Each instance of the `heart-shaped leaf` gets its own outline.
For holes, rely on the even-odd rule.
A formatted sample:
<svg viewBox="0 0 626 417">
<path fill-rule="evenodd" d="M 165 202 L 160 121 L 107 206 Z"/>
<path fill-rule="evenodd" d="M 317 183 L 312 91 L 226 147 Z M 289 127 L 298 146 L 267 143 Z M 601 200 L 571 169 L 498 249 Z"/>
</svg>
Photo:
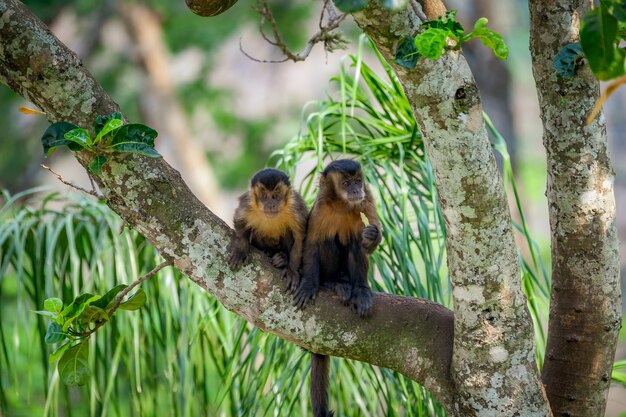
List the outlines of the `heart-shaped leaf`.
<svg viewBox="0 0 626 417">
<path fill-rule="evenodd" d="M 69 386 L 79 386 L 84 385 L 88 382 L 90 375 L 90 370 L 88 365 L 89 347 L 88 339 L 82 342 L 65 351 L 58 364 L 58 370 L 62 381 Z"/>
</svg>

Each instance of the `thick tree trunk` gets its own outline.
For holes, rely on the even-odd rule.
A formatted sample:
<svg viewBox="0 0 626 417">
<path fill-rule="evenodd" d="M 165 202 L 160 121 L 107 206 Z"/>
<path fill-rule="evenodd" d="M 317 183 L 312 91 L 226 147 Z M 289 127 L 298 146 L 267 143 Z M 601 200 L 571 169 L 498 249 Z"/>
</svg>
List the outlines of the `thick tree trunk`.
<svg viewBox="0 0 626 417">
<path fill-rule="evenodd" d="M 405 36 L 415 36 L 425 14 L 432 19 L 432 13 L 425 13 L 418 2 L 412 1 L 406 11 L 394 13 L 383 7 L 380 2 L 371 1 L 365 11 L 354 15 L 356 22 L 373 41 L 399 77 L 421 130 L 436 177 L 440 203 L 446 220 L 448 263 L 452 281 L 455 310 L 455 334 L 451 374 L 456 392 L 453 412 L 460 416 L 551 416 L 535 362 L 534 336 L 532 323 L 521 287 L 519 264 L 504 188 L 485 129 L 478 90 L 465 59 L 458 52 L 450 52 L 436 61 L 421 59 L 413 71 L 393 64 L 395 47 Z M 442 10 L 437 1 L 426 1 L 429 10 Z"/>
<path fill-rule="evenodd" d="M 254 251 L 249 262 L 236 274 L 227 265 L 228 249 L 232 231 L 191 193 L 178 173 L 161 158 L 150 158 L 134 154 L 110 154 L 101 176 L 96 178 L 109 206 L 151 242 L 166 259 L 173 260 L 177 268 L 222 302 L 225 307 L 265 330 L 317 353 L 356 359 L 395 370 L 424 385 L 446 406 L 450 407 L 454 395 L 449 372 L 452 349 L 453 313 L 440 305 L 420 299 L 375 293 L 373 316 L 365 320 L 355 320 L 354 314 L 343 306 L 337 297 L 327 292 L 320 294 L 314 306 L 301 311 L 292 306 L 292 298 L 284 291 L 279 272 L 258 251 Z M 115 112 L 119 108 L 82 66 L 79 60 L 18 0 L 0 0 L 0 80 L 44 110 L 51 122 L 64 120 L 89 128 L 97 115 Z M 92 156 L 80 151 L 75 155 L 84 166 Z"/>
<path fill-rule="evenodd" d="M 603 416 L 605 409 L 621 316 L 618 244 L 615 221 L 615 205 L 613 187 L 613 172 L 608 155 L 604 114 L 599 115 L 588 127 L 584 122 L 599 95 L 599 84 L 586 64 L 578 70 L 573 78 L 557 78 L 551 65 L 555 55 L 566 44 L 578 41 L 580 19 L 590 8 L 592 1 L 574 0 L 556 2 L 552 1 L 531 0 L 531 52 L 544 129 L 543 141 L 547 151 L 548 181 L 547 193 L 552 237 L 552 288 L 547 349 L 543 373 L 543 379 L 554 414 L 560 416 Z"/>
</svg>

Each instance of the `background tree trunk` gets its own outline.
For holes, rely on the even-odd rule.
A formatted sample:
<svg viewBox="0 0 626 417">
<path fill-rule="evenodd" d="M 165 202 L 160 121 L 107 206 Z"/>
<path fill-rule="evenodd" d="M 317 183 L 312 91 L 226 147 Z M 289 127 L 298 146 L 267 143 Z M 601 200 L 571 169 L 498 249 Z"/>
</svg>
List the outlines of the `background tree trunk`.
<svg viewBox="0 0 626 417">
<path fill-rule="evenodd" d="M 542 376 L 554 414 L 560 416 L 603 416 L 621 318 L 618 244 L 615 222 L 615 205 L 613 187 L 613 172 L 608 154 L 604 114 L 599 115 L 588 127 L 584 122 L 599 95 L 599 83 L 586 65 L 578 69 L 573 78 L 557 78 L 551 65 L 555 55 L 566 44 L 578 41 L 580 19 L 590 9 L 592 2 L 587 0 L 573 0 L 554 2 L 530 0 L 531 32 L 530 46 L 544 129 L 543 141 L 547 151 L 548 181 L 547 191 L 552 239 L 552 289 L 546 357 Z"/>
</svg>

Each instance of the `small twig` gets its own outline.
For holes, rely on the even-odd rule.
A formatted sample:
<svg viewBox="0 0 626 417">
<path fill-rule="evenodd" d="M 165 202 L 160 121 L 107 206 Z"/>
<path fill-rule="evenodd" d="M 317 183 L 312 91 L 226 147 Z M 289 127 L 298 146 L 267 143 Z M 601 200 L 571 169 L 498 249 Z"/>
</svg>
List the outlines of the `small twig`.
<svg viewBox="0 0 626 417">
<path fill-rule="evenodd" d="M 57 177 L 59 181 L 77 190 L 84 192 L 93 196 L 99 199 L 104 199 L 104 196 L 98 193 L 94 190 L 91 190 L 91 191 L 75 185 L 65 180 L 63 177 L 48 166 L 44 164 L 40 164 L 41 167 L 47 170 Z"/>
<path fill-rule="evenodd" d="M 120 306 L 125 296 L 133 289 L 140 284 L 153 276 L 165 267 L 173 264 L 173 262 L 168 260 L 163 262 L 153 269 L 133 282 L 116 296 L 114 303 L 107 313 L 110 319 Z M 83 338 L 89 336 L 95 332 L 106 323 L 109 321 L 107 320 L 99 320 L 93 328 L 81 333 L 76 333 L 73 335 Z"/>
<path fill-rule="evenodd" d="M 290 60 L 296 62 L 303 61 L 307 58 L 315 44 L 320 43 L 324 43 L 324 47 L 326 51 L 331 51 L 345 47 L 345 42 L 340 33 L 334 32 L 342 21 L 346 18 L 347 14 L 342 14 L 338 15 L 336 10 L 330 0 L 325 0 L 320 16 L 319 25 L 320 30 L 309 38 L 303 50 L 299 53 L 295 53 L 289 49 L 279 31 L 275 20 L 270 10 L 266 0 L 257 0 L 258 8 L 255 10 L 261 15 L 260 24 L 260 29 L 261 35 L 268 43 L 279 48 L 285 57 L 279 60 L 263 60 L 253 57 L 244 50 L 240 38 L 240 51 L 247 57 L 254 61 L 262 63 L 281 63 Z M 272 38 L 265 33 L 265 22 L 269 22 L 272 34 Z M 326 16 L 326 23 L 323 22 Z"/>
<path fill-rule="evenodd" d="M 92 185 L 92 190 L 94 193 L 97 192 L 96 189 L 96 187 L 92 176 L 90 172 L 88 171 L 87 170 L 88 177 L 90 181 L 91 187 Z"/>
</svg>

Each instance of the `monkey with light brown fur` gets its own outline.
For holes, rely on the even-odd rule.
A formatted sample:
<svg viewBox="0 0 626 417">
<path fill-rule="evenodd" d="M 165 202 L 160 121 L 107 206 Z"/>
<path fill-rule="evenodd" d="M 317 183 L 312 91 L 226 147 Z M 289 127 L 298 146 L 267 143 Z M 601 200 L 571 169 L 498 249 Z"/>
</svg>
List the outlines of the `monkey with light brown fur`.
<svg viewBox="0 0 626 417">
<path fill-rule="evenodd" d="M 298 287 L 300 280 L 300 267 L 308 214 L 306 204 L 300 195 L 291 185 L 288 176 L 282 171 L 275 169 L 263 169 L 253 176 L 250 183 L 250 189 L 239 198 L 239 205 L 235 211 L 234 220 L 235 234 L 232 239 L 229 263 L 232 270 L 238 269 L 248 256 L 251 245 L 259 249 L 269 256 L 273 265 L 278 268 L 284 268 L 283 276 L 286 280 L 287 289 L 293 291 Z"/>
</svg>

